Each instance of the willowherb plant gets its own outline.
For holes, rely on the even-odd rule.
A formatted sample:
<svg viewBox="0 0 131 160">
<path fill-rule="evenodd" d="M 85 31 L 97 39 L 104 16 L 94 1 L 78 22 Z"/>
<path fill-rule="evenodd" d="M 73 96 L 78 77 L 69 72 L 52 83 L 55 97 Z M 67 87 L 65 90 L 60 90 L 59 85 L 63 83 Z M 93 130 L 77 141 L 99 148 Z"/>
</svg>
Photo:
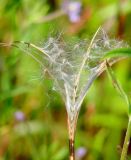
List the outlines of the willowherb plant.
<svg viewBox="0 0 131 160">
<path fill-rule="evenodd" d="M 114 53 L 121 53 L 125 52 L 127 45 L 120 41 L 114 40 L 110 40 L 106 34 L 103 29 L 99 28 L 94 35 L 91 41 L 84 40 L 82 43 L 80 40 L 69 40 L 65 41 L 61 36 L 57 37 L 59 38 L 49 37 L 45 43 L 40 46 L 34 44 L 21 41 L 17 41 L 11 44 L 1 44 L 7 46 L 9 45 L 17 47 L 25 51 L 37 61 L 48 73 L 52 78 L 54 80 L 55 88 L 59 91 L 62 96 L 65 103 L 66 108 L 68 117 L 69 143 L 70 147 L 70 160 L 75 160 L 74 149 L 74 140 L 77 121 L 81 105 L 91 85 L 96 78 L 105 68 L 106 64 L 105 59 L 108 59 L 109 63 L 111 64 L 115 62 L 117 58 L 109 58 L 109 55 L 111 55 L 118 58 L 118 55 Z M 119 48 L 124 47 L 124 50 Z"/>
</svg>

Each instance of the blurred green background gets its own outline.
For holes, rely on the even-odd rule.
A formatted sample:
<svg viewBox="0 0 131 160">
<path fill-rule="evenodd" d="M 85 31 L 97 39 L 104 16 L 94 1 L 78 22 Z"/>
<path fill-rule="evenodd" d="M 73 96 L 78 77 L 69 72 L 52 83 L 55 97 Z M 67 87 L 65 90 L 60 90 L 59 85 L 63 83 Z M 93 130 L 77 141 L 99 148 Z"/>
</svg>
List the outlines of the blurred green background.
<svg viewBox="0 0 131 160">
<path fill-rule="evenodd" d="M 6 47 L 1 47 L 0 50 L 0 160 L 68 160 L 68 138 L 66 118 L 66 112 L 64 104 L 59 94 L 53 90 L 53 85 L 52 81 L 43 76 L 43 71 L 37 62 L 36 62 L 28 55 L 16 48 Z M 15 40 L 22 40 L 32 42 L 36 44 L 42 43 L 46 37 L 50 36 L 52 32 L 63 32 L 69 36 L 77 36 L 82 39 L 91 36 L 96 31 L 99 26 L 103 27 L 111 38 L 118 38 L 126 40 L 131 45 L 131 0 L 86 0 L 78 1 L 82 8 L 79 8 L 79 13 L 76 13 L 76 19 L 71 19 L 71 14 L 64 8 L 66 3 L 70 3 L 69 1 L 55 0 L 40 0 L 36 1 L 32 0 L 0 0 L 0 42 L 11 42 Z M 75 145 L 76 147 L 76 154 L 80 158 L 77 160 L 119 160 L 128 120 L 127 111 L 127 107 L 124 101 L 114 89 L 105 71 L 94 83 L 86 97 L 81 109 L 78 122 Z M 127 94 L 131 96 L 131 59 L 126 59 L 119 62 L 113 66 L 115 73 Z M 128 159 L 131 159 L 131 144 L 128 151 Z M 83 149 L 87 154 L 79 152 Z"/>
</svg>

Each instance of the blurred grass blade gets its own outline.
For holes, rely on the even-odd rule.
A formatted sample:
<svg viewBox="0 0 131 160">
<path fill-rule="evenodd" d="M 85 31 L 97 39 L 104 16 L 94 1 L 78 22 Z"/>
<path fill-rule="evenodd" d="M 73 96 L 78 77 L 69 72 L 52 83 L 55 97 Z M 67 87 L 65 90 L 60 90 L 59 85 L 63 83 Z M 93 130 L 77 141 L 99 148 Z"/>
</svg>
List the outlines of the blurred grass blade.
<svg viewBox="0 0 131 160">
<path fill-rule="evenodd" d="M 121 85 L 117 79 L 111 67 L 107 61 L 106 60 L 107 71 L 113 83 L 114 87 L 118 92 L 121 96 L 126 102 L 128 106 L 129 111 L 129 115 L 131 115 L 131 104 L 128 96 L 123 89 Z"/>
<path fill-rule="evenodd" d="M 125 57 L 131 57 L 131 48 L 117 48 L 119 49 L 114 49 L 108 52 L 106 52 L 103 58 L 104 59 L 109 58 L 122 57 L 120 56 Z"/>
</svg>

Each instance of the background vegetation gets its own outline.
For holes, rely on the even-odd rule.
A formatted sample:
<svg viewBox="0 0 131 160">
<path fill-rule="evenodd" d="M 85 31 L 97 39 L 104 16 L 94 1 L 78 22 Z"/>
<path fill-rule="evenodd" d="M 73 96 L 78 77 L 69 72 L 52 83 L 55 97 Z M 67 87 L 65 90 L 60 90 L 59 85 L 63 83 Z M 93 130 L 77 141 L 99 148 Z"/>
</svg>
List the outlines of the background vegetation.
<svg viewBox="0 0 131 160">
<path fill-rule="evenodd" d="M 59 94 L 54 90 L 52 81 L 43 76 L 43 69 L 30 57 L 18 49 L 7 47 L 6 48 L 2 47 L 0 50 L 0 160 L 68 160 L 68 137 L 66 119 L 66 112 L 64 104 Z M 131 0 L 88 0 L 78 1 L 81 3 L 82 7 L 80 11 L 80 19 L 74 23 L 70 18 L 70 14 L 64 10 L 64 1 L 52 0 L 40 0 L 36 1 L 30 0 L 0 0 L 0 42 L 11 42 L 15 40 L 22 40 L 32 42 L 38 44 L 44 43 L 45 38 L 49 36 L 53 33 L 62 32 L 70 36 L 77 36 L 81 38 L 87 38 L 92 35 L 100 25 L 106 30 L 110 37 L 123 39 L 131 44 Z M 105 71 L 94 83 L 84 101 L 79 117 L 75 144 L 77 157 L 81 157 L 78 159 L 93 160 L 116 160 L 120 158 L 121 151 L 127 125 L 127 108 L 125 103 L 114 89 Z M 131 95 L 131 59 L 125 59 L 114 65 L 113 68 L 118 78 L 126 92 Z M 128 159 L 131 159 L 131 144 L 128 153 Z M 86 153 L 83 158 L 83 149 Z"/>
</svg>

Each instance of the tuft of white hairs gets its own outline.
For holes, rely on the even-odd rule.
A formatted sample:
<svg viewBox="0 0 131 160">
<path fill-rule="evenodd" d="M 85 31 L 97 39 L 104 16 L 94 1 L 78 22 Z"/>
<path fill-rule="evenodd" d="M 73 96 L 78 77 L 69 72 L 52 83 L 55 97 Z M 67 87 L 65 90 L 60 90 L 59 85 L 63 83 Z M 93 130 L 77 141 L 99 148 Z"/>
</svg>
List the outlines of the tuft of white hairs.
<svg viewBox="0 0 131 160">
<path fill-rule="evenodd" d="M 103 29 L 99 28 L 91 40 L 92 41 L 86 40 L 73 39 L 63 40 L 62 36 L 54 37 L 50 37 L 40 46 L 35 45 L 31 43 L 21 42 L 17 42 L 12 45 L 16 46 L 23 50 L 35 59 L 46 71 L 51 76 L 54 81 L 56 90 L 61 94 L 65 103 L 67 112 L 70 119 L 72 120 L 75 115 L 79 113 L 80 107 L 91 85 L 96 78 L 102 71 L 105 66 L 105 62 L 103 61 L 103 57 L 106 52 L 116 48 L 127 47 L 127 44 L 124 44 L 124 42 L 113 39 L 109 39 L 107 35 Z M 7 44 L 2 44 L 7 46 Z"/>
</svg>

